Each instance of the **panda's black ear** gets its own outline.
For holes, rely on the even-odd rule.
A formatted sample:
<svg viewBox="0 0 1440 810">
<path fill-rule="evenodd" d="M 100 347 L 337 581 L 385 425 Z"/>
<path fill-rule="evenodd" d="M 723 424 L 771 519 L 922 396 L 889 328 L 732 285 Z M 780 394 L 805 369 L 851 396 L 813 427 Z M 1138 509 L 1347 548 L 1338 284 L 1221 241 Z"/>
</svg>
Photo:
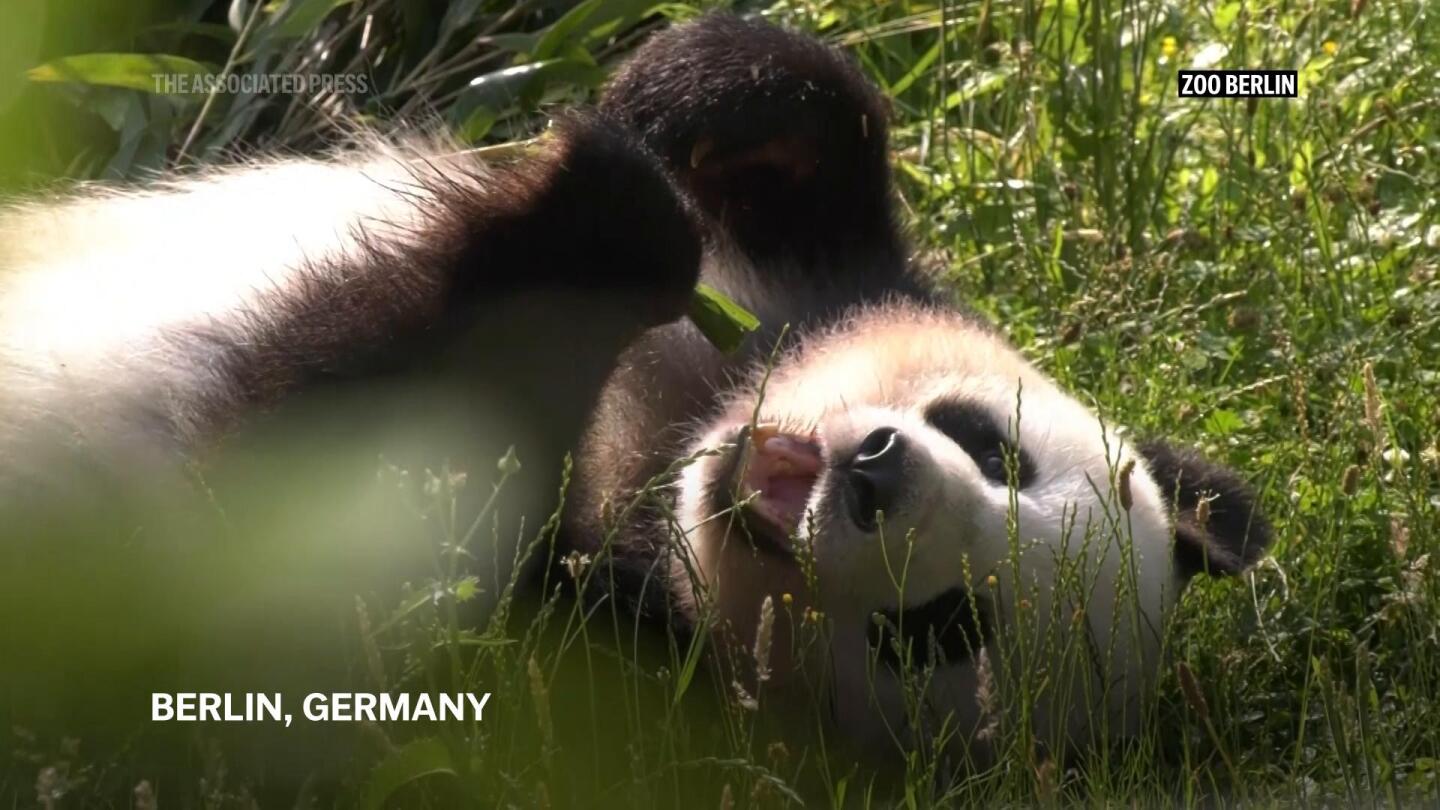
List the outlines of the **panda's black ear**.
<svg viewBox="0 0 1440 810">
<path fill-rule="evenodd" d="M 705 210 L 756 261 L 785 257 L 813 266 L 827 256 L 848 256 L 858 248 L 894 243 L 887 143 L 888 102 L 847 56 L 811 37 L 726 13 L 714 13 L 655 34 L 616 71 L 602 96 L 601 109 L 634 127 Z"/>
<path fill-rule="evenodd" d="M 1174 515 L 1175 538 L 1174 561 L 1177 574 L 1186 580 L 1201 572 L 1216 576 L 1240 573 L 1259 559 L 1271 541 L 1271 526 L 1260 509 L 1255 491 L 1234 471 L 1209 461 L 1193 450 L 1175 448 L 1162 441 L 1147 441 L 1138 447 Z"/>
</svg>

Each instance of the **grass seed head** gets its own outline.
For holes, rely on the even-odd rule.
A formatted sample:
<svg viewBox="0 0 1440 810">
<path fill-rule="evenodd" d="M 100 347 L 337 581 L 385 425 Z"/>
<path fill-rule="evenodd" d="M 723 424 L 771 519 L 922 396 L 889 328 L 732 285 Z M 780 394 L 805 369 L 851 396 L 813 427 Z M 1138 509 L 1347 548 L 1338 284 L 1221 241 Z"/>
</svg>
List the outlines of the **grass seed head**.
<svg viewBox="0 0 1440 810">
<path fill-rule="evenodd" d="M 1211 499 L 1207 497 L 1199 500 L 1195 509 L 1195 520 L 1198 527 L 1204 529 L 1209 523 L 1211 515 Z"/>
<path fill-rule="evenodd" d="M 1128 512 L 1133 507 L 1133 495 L 1131 487 L 1131 480 L 1136 465 L 1136 461 L 1132 458 L 1126 460 L 1119 472 L 1117 481 L 1119 501 L 1123 509 Z"/>
<path fill-rule="evenodd" d="M 1391 547 L 1396 559 L 1406 559 L 1410 538 L 1410 530 L 1402 516 L 1391 516 L 1390 523 Z"/>
<path fill-rule="evenodd" d="M 569 576 L 575 581 L 579 582 L 592 562 L 591 554 L 583 554 L 578 551 L 572 551 L 563 559 L 562 563 Z"/>
<path fill-rule="evenodd" d="M 976 703 L 980 713 L 981 727 L 975 736 L 982 741 L 989 741 L 996 735 L 999 725 L 999 701 L 994 676 L 987 649 L 982 646 L 976 657 Z"/>
<path fill-rule="evenodd" d="M 136 786 L 133 791 L 134 800 L 133 804 L 134 810 L 157 810 L 158 805 L 155 791 L 151 784 L 148 780 L 142 780 Z"/>
<path fill-rule="evenodd" d="M 1192 671 L 1184 661 L 1179 661 L 1176 666 L 1177 674 L 1183 694 L 1188 705 L 1204 722 L 1208 722 L 1209 718 L 1208 704 Z"/>
<path fill-rule="evenodd" d="M 731 686 L 735 696 L 737 703 L 741 709 L 752 712 L 758 711 L 759 707 L 758 700 L 751 695 L 738 680 L 732 680 Z"/>
<path fill-rule="evenodd" d="M 1375 375 L 1373 363 L 1367 360 L 1362 370 L 1365 398 L 1365 419 L 1375 437 L 1377 446 L 1382 446 L 1384 433 L 1381 421 L 1382 403 Z"/>
<path fill-rule="evenodd" d="M 752 651 L 755 663 L 757 681 L 762 684 L 771 678 L 770 660 L 774 619 L 774 606 L 772 596 L 766 595 L 761 605 L 754 646 Z"/>
<path fill-rule="evenodd" d="M 1359 464 L 1352 464 L 1347 466 L 1342 475 L 1341 488 L 1342 493 L 1346 496 L 1354 495 L 1358 488 L 1361 471 Z"/>
</svg>

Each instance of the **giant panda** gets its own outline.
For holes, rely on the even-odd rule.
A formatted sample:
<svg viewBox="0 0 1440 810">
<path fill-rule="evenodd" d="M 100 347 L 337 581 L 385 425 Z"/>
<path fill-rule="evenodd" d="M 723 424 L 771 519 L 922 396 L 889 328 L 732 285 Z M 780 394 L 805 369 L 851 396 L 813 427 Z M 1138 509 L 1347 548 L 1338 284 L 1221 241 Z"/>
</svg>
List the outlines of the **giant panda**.
<svg viewBox="0 0 1440 810">
<path fill-rule="evenodd" d="M 768 689 L 796 699 L 819 687 L 821 709 L 860 750 L 907 750 L 940 736 L 966 746 L 998 722 L 977 694 L 1023 677 L 1050 682 L 1033 709 L 1036 735 L 1055 744 L 1088 743 L 1137 731 L 1164 640 L 1165 618 L 1194 574 L 1237 574 L 1259 558 L 1271 535 L 1254 493 L 1237 474 L 1160 440 L 1136 441 L 1057 386 L 985 322 L 914 271 L 896 221 L 888 168 L 885 100 L 845 57 L 817 41 L 754 21 L 716 15 L 654 36 L 618 73 L 601 108 L 635 128 L 700 207 L 708 229 L 701 277 L 759 315 L 763 327 L 736 356 L 715 352 L 691 324 L 676 322 L 649 330 L 621 355 L 578 456 L 579 504 L 568 516 L 574 551 L 610 561 L 591 576 L 605 595 L 711 638 L 724 686 L 746 703 Z M 1027 654 L 1000 643 L 1028 626 Z M 1041 638 L 1072 654 L 1038 659 Z"/>
<path fill-rule="evenodd" d="M 1106 710 L 1133 724 L 1132 702 L 1157 659 L 1160 627 L 1184 582 L 1197 572 L 1234 573 L 1256 560 L 1269 538 L 1253 492 L 1233 473 L 1160 443 L 1136 444 L 1063 392 L 988 326 L 914 271 L 895 218 L 884 99 L 847 59 L 820 42 L 758 22 L 718 13 L 656 34 L 619 69 L 595 110 L 565 115 L 539 145 L 499 159 L 429 139 L 370 142 L 332 159 L 259 161 L 125 189 L 81 188 L 55 199 L 14 203 L 0 213 L 0 490 L 6 509 L 73 502 L 77 479 L 165 500 L 186 487 L 210 496 L 213 465 L 265 466 L 249 437 L 301 425 L 372 453 L 406 448 L 480 474 L 513 442 L 528 467 L 551 471 L 518 497 L 516 512 L 542 517 L 553 504 L 560 457 L 575 454 L 551 562 L 577 554 L 592 557 L 583 597 L 611 601 L 680 633 L 705 634 L 738 688 L 783 684 L 813 658 L 826 673 L 831 720 L 862 747 L 926 732 L 925 722 L 904 711 L 901 678 L 917 663 L 935 672 L 927 697 L 933 715 L 974 727 L 979 664 L 1013 624 L 1004 594 L 1039 593 L 1036 614 L 1049 615 L 1045 579 L 1083 539 L 1093 598 L 1083 608 L 1085 633 L 1120 662 L 1121 686 L 1104 690 Z M 699 279 L 755 312 L 763 326 L 731 355 L 717 350 L 683 316 Z M 824 642 L 791 657 L 789 610 L 824 617 Z M 763 673 L 744 667 L 760 636 L 771 639 Z M 561 572 L 540 560 L 532 568 L 543 589 Z M 1108 597 L 1133 593 L 1134 612 Z"/>
</svg>

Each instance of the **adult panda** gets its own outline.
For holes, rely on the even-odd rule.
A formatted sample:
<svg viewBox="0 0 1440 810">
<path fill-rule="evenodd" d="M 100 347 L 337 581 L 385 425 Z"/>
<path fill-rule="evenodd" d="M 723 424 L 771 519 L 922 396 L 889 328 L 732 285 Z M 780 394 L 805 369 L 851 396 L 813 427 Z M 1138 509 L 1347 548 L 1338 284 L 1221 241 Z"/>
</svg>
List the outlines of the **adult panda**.
<svg viewBox="0 0 1440 810">
<path fill-rule="evenodd" d="M 590 575 L 591 588 L 713 636 L 725 678 L 743 701 L 764 690 L 821 687 L 824 707 L 848 739 L 865 749 L 901 748 L 942 735 L 968 744 L 996 719 L 976 696 L 981 680 L 1042 683 L 1034 720 L 1042 739 L 1062 743 L 1136 731 L 1143 695 L 1157 664 L 1166 619 L 1185 583 L 1198 572 L 1234 575 L 1258 559 L 1271 534 L 1253 493 L 1236 474 L 1162 442 L 1136 443 L 1061 390 L 986 324 L 914 273 L 895 221 L 887 158 L 885 101 L 846 59 L 816 41 L 757 22 L 715 15 L 656 35 L 633 56 L 608 89 L 601 108 L 632 125 L 700 205 L 708 225 L 702 278 L 758 314 L 764 326 L 735 357 L 718 354 L 689 323 L 652 328 L 621 356 L 578 459 L 579 505 L 569 513 L 568 536 L 579 550 L 611 562 Z M 1000 642 L 1024 624 L 1027 652 Z"/>
</svg>

